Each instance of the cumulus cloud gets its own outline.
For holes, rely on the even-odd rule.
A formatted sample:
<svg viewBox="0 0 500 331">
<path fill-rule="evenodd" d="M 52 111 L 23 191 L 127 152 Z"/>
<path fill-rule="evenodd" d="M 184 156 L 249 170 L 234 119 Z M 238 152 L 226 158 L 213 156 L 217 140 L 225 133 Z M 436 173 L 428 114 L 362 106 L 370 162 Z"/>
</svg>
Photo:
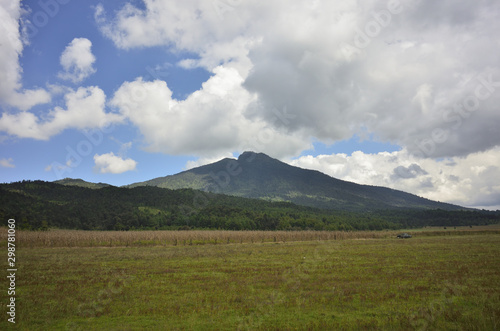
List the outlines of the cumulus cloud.
<svg viewBox="0 0 500 331">
<path fill-rule="evenodd" d="M 12 158 L 7 159 L 5 158 L 1 159 L 0 160 L 0 165 L 1 167 L 10 168 L 15 168 L 15 166 Z"/>
<path fill-rule="evenodd" d="M 257 150 L 280 156 L 291 156 L 305 148 L 310 147 L 310 143 L 301 136 L 294 137 L 289 135 L 283 130 L 277 130 L 263 120 L 249 120 L 244 114 L 246 107 L 253 99 L 253 95 L 249 93 L 241 86 L 242 78 L 236 69 L 219 66 L 213 70 L 214 75 L 197 91 L 189 96 L 186 100 L 180 101 L 172 98 L 172 92 L 164 81 L 146 82 L 139 78 L 132 82 L 125 82 L 116 92 L 110 104 L 118 109 L 120 113 L 138 128 L 144 137 L 147 150 L 161 153 L 207 156 L 213 157 L 231 150 L 241 151 L 246 150 Z M 287 120 L 291 115 L 275 109 L 275 121 Z"/>
<path fill-rule="evenodd" d="M 419 176 L 425 175 L 429 174 L 424 170 L 417 164 L 414 163 L 407 167 L 401 166 L 396 167 L 393 171 L 393 175 L 390 177 L 393 179 L 402 179 L 415 178 Z"/>
<path fill-rule="evenodd" d="M 473 153 L 465 157 L 456 157 L 449 159 L 435 160 L 427 158 L 417 159 L 406 150 L 394 152 L 383 152 L 376 154 L 368 154 L 358 151 L 349 156 L 345 154 L 319 155 L 315 157 L 311 156 L 306 156 L 290 161 L 292 165 L 321 171 L 334 177 L 363 184 L 384 186 L 408 192 L 434 200 L 458 204 L 464 206 L 497 209 L 500 205 L 500 160 L 500 148 L 497 147 L 484 152 Z"/>
<path fill-rule="evenodd" d="M 22 54 L 24 46 L 19 31 L 19 21 L 21 17 L 22 10 L 21 9 L 20 0 L 0 0 L 0 26 L 2 30 L 0 37 L 0 104 L 7 106 L 12 106 L 24 111 L 29 109 L 38 104 L 50 102 L 51 98 L 50 94 L 45 90 L 41 88 L 29 89 L 24 89 L 21 82 L 22 74 L 22 69 L 19 63 L 19 58 Z"/>
<path fill-rule="evenodd" d="M 485 12 L 500 13 L 498 4 L 484 2 L 467 5 L 476 14 L 459 25 L 440 24 L 432 20 L 433 29 L 423 24 L 431 20 L 424 17 L 415 18 L 422 6 L 431 6 L 427 1 L 420 1 L 416 8 L 404 6 L 395 14 L 390 14 L 384 2 L 374 1 L 361 12 L 349 11 L 350 19 L 339 18 L 335 23 L 326 17 L 337 10 L 325 10 L 316 21 L 309 21 L 305 33 L 303 25 L 289 26 L 286 34 L 274 31 L 248 54 L 254 67 L 243 85 L 249 90 L 258 94 L 260 103 L 268 106 L 259 108 L 261 116 L 266 118 L 270 104 L 288 103 L 291 111 L 301 115 L 301 121 L 296 122 L 298 129 L 306 129 L 318 139 L 334 141 L 345 139 L 365 128 L 381 139 L 407 147 L 412 153 L 427 157 L 442 157 L 464 155 L 493 147 L 500 143 L 500 134 L 493 129 L 500 124 L 497 105 L 500 100 L 500 57 L 491 55 L 486 49 L 499 44 L 491 27 L 500 27 L 494 16 Z M 390 24 L 379 22 L 365 13 L 384 13 L 391 16 Z M 442 11 L 438 14 L 446 22 L 456 10 L 446 11 L 447 6 L 432 6 Z M 474 78 L 464 85 L 460 77 L 475 72 Z M 346 43 L 355 49 L 352 54 L 345 51 Z M 352 31 L 352 36 L 344 36 L 341 31 Z M 283 17 L 282 26 L 290 25 Z M 328 20 L 334 25 L 327 29 Z M 489 26 L 484 24 L 485 19 L 489 21 Z M 461 32 L 465 28 L 468 34 Z"/>
<path fill-rule="evenodd" d="M 92 67 L 96 59 L 91 50 L 92 42 L 86 38 L 74 38 L 63 52 L 60 58 L 60 63 L 64 70 L 58 76 L 62 79 L 71 81 L 74 83 L 79 83 L 97 71 Z"/>
<path fill-rule="evenodd" d="M 105 112 L 105 105 L 106 97 L 103 91 L 99 87 L 92 86 L 90 87 L 81 87 L 74 91 L 69 92 L 65 96 L 66 109 L 59 107 L 54 108 L 41 118 L 33 113 L 26 111 L 12 114 L 5 112 L 0 118 L 0 130 L 17 137 L 24 138 L 31 138 L 39 140 L 46 140 L 68 128 L 83 129 L 87 129 L 101 127 L 114 123 L 120 122 L 122 118 L 119 114 L 109 113 Z"/>
<path fill-rule="evenodd" d="M 469 2 L 418 0 L 387 1 L 379 0 L 361 3 L 351 0 L 339 2 L 323 1 L 293 3 L 276 0 L 263 3 L 239 2 L 217 9 L 208 1 L 146 1 L 144 10 L 127 4 L 113 19 L 106 18 L 102 5 L 96 11 L 96 18 L 104 34 L 122 48 L 165 45 L 177 50 L 185 50 L 196 53 L 200 58 L 183 60 L 179 64 L 184 67 L 203 66 L 210 70 L 219 65 L 236 68 L 241 76 L 243 88 L 255 97 L 245 111 L 246 118 L 259 119 L 276 128 L 285 128 L 290 136 L 305 135 L 330 143 L 349 138 L 363 131 L 371 132 L 379 139 L 403 146 L 416 156 L 431 158 L 461 156 L 489 149 L 500 144 L 498 105 L 500 101 L 500 46 L 496 33 L 500 28 L 500 3 L 488 0 Z M 286 125 L 274 121 L 272 109 L 284 106 L 297 115 L 297 120 Z"/>
<path fill-rule="evenodd" d="M 500 41 L 497 36 L 500 26 L 500 2 L 491 0 L 465 1 L 402 0 L 398 1 L 375 0 L 361 3 L 357 0 L 293 2 L 278 0 L 225 2 L 223 7 L 214 6 L 213 2 L 199 0 L 187 1 L 144 1 L 143 9 L 127 4 L 112 17 L 107 17 L 103 6 L 96 7 L 95 18 L 102 32 L 120 48 L 165 46 L 174 51 L 188 51 L 196 55 L 177 64 L 184 68 L 203 67 L 215 74 L 200 89 L 183 101 L 172 100 L 170 90 L 164 82 L 146 82 L 139 80 L 123 83 L 111 102 L 141 131 L 149 150 L 178 154 L 192 154 L 206 159 L 232 151 L 253 138 L 267 143 L 243 148 L 266 152 L 276 157 L 295 155 L 308 148 L 313 139 L 330 144 L 359 135 L 370 134 L 378 140 L 402 146 L 403 151 L 395 153 L 336 155 L 315 158 L 310 166 L 328 169 L 329 173 L 343 179 L 398 188 L 431 198 L 470 205 L 491 205 L 499 201 L 496 188 L 483 174 L 498 177 L 494 163 L 478 175 L 469 170 L 485 156 L 497 159 L 500 142 Z M 276 109 L 293 115 L 293 120 L 277 120 Z M 130 100 L 134 93 L 145 96 L 137 100 Z M 300 159 L 302 165 L 307 166 L 307 159 Z"/>
<path fill-rule="evenodd" d="M 100 173 L 104 173 L 119 174 L 129 171 L 135 170 L 138 163 L 134 160 L 129 158 L 128 159 L 124 159 L 119 156 L 113 155 L 115 154 L 111 152 L 104 154 L 100 155 L 96 154 L 94 155 L 95 167 L 94 169 Z"/>
<path fill-rule="evenodd" d="M 103 33 L 119 47 L 125 49 L 137 47 L 165 45 L 184 50 L 188 49 L 199 53 L 205 51 L 207 43 L 217 43 L 231 41 L 244 31 L 247 22 L 236 16 L 227 16 L 222 25 L 221 18 L 213 3 L 201 0 L 194 0 L 185 2 L 173 1 L 144 1 L 145 9 L 140 9 L 129 3 L 118 11 L 115 18 L 107 19 L 104 6 L 100 4 L 95 8 L 95 19 Z M 233 29 L 226 29 L 229 25 Z"/>
</svg>

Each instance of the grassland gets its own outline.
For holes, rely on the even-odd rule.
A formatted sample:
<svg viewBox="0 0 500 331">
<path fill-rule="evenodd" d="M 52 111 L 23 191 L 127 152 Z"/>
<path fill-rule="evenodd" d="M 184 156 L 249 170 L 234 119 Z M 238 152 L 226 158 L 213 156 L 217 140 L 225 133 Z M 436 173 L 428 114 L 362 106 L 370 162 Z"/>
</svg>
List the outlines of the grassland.
<svg viewBox="0 0 500 331">
<path fill-rule="evenodd" d="M 238 231 L 220 230 L 156 231 L 90 231 L 53 229 L 49 231 L 17 231 L 17 239 L 23 243 L 23 247 L 33 248 L 38 247 L 122 247 L 162 246 L 211 245 L 241 243 L 289 242 L 318 240 L 320 241 L 358 239 L 371 239 L 394 238 L 398 233 L 405 232 L 415 235 L 422 236 L 478 235 L 495 233 L 500 235 L 500 225 L 447 228 L 439 227 L 430 227 L 418 229 L 391 231 L 288 231 Z M 0 228 L 0 238 L 6 238 L 6 228 Z"/>
<path fill-rule="evenodd" d="M 466 330 L 492 330 L 500 328 L 500 234 L 497 229 L 471 229 L 415 231 L 412 240 L 396 239 L 392 232 L 350 233 L 329 233 L 295 233 L 296 238 L 273 232 L 261 233 L 228 232 L 196 233 L 160 233 L 132 232 L 131 240 L 119 239 L 109 240 L 113 233 L 102 233 L 98 239 L 94 232 L 19 232 L 17 237 L 18 277 L 16 290 L 18 330 L 132 330 L 147 329 L 170 330 L 307 330 L 343 329 Z M 56 240 L 62 233 L 73 236 L 72 245 Z M 6 291 L 2 290 L 0 298 L 5 304 L 8 300 Z M 7 316 L 0 323 L 0 329 L 7 329 Z M 6 281 L 2 280 L 2 288 L 8 288 Z"/>
</svg>

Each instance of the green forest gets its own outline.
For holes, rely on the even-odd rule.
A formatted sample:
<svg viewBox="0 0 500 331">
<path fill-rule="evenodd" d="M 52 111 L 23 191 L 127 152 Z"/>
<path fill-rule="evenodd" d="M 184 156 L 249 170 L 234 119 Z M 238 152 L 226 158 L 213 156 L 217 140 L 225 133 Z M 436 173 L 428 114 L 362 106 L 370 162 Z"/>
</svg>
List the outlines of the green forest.
<svg viewBox="0 0 500 331">
<path fill-rule="evenodd" d="M 106 186 L 97 189 L 84 187 L 63 185 L 51 182 L 37 181 L 24 181 L 0 185 L 0 215 L 3 220 L 14 218 L 18 227 L 22 229 L 43 230 L 54 228 L 92 230 L 179 230 L 202 229 L 253 230 L 343 230 L 347 231 L 416 228 L 427 226 L 468 226 L 500 223 L 500 212 L 472 210 L 411 209 L 397 208 L 355 212 L 342 210 L 329 210 L 303 206 L 287 202 L 273 202 L 218 194 L 189 189 L 181 189 L 173 190 L 148 186 L 129 188 Z"/>
</svg>

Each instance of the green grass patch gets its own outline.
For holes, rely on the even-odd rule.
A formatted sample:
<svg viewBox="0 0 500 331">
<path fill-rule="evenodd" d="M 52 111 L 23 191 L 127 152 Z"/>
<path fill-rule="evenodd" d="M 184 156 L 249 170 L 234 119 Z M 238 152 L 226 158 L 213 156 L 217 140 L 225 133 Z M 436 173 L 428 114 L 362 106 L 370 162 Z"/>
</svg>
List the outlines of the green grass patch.
<svg viewBox="0 0 500 331">
<path fill-rule="evenodd" d="M 129 247 L 23 247 L 20 241 L 17 252 L 16 327 L 21 330 L 242 330 L 411 329 L 493 330 L 500 327 L 500 235 L 496 234 L 417 237 L 406 240 L 391 238 L 357 240 L 211 245 L 200 245 L 193 240 L 193 245 Z M 0 329 L 7 329 L 7 316 L 0 323 Z M 1 301 L 8 302 L 6 291 L 2 290 Z M 8 287 L 6 281 L 2 280 L 3 289 Z"/>
</svg>

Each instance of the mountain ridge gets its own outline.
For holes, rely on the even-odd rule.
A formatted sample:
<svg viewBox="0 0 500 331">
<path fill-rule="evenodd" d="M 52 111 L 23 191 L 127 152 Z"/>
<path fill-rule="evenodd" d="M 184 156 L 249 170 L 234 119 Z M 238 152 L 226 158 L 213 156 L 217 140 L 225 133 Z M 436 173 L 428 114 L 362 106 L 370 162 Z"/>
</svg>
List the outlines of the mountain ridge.
<svg viewBox="0 0 500 331">
<path fill-rule="evenodd" d="M 52 182 L 55 183 L 67 186 L 73 186 L 89 188 L 94 189 L 99 189 L 105 187 L 114 186 L 109 184 L 100 182 L 98 183 L 89 182 L 79 178 L 66 178 L 58 180 Z"/>
<path fill-rule="evenodd" d="M 187 188 L 242 197 L 263 199 L 273 201 L 287 201 L 301 205 L 326 209 L 335 209 L 357 211 L 361 211 L 392 208 L 413 208 L 455 210 L 468 209 L 460 206 L 434 201 L 405 192 L 385 187 L 358 184 L 334 178 L 319 171 L 301 168 L 284 163 L 265 154 L 246 151 L 236 159 L 225 158 L 210 164 L 205 165 L 184 171 L 177 174 L 155 178 L 147 181 L 130 184 L 125 187 L 152 186 L 172 189 Z"/>
<path fill-rule="evenodd" d="M 40 181 L 28 181 L 0 184 L 0 217 L 4 219 L 16 218 L 16 228 L 30 230 L 46 230 L 53 228 L 92 230 L 178 230 L 201 229 L 248 230 L 324 230 L 343 231 L 396 229 L 429 226 L 464 226 L 494 224 L 500 222 L 500 212 L 458 210 L 450 211 L 439 209 L 392 209 L 369 211 L 350 211 L 319 209 L 286 202 L 274 202 L 185 189 L 172 190 L 149 186 L 130 188 L 109 186 L 98 189 Z"/>
</svg>

